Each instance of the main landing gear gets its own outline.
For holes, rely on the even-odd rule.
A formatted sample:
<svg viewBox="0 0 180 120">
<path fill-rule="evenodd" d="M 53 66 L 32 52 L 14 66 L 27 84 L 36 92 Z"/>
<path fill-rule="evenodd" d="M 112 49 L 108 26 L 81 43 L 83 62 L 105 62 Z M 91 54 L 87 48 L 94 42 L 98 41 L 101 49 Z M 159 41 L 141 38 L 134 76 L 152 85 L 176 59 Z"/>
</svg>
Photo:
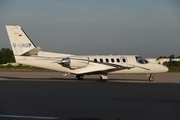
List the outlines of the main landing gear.
<svg viewBox="0 0 180 120">
<path fill-rule="evenodd" d="M 100 81 L 102 82 L 106 82 L 108 79 L 107 75 L 101 74 L 100 75 Z M 149 81 L 152 82 L 154 81 L 154 76 L 153 78 L 152 74 L 148 74 L 147 76 Z M 83 80 L 84 76 L 83 74 L 79 74 L 75 76 L 77 77 L 76 78 L 79 80 Z"/>
<path fill-rule="evenodd" d="M 79 80 L 83 80 L 84 76 L 85 75 L 79 74 L 75 76 L 77 77 L 76 78 Z"/>
<path fill-rule="evenodd" d="M 152 82 L 154 81 L 154 76 L 153 78 L 152 74 L 148 74 L 147 76 L 149 81 Z"/>
<path fill-rule="evenodd" d="M 101 73 L 100 78 L 101 83 L 102 82 L 106 82 L 108 79 L 107 75 L 102 75 Z M 83 74 L 79 74 L 75 76 L 77 77 L 76 78 L 79 80 L 83 80 L 84 76 Z"/>
<path fill-rule="evenodd" d="M 101 73 L 100 78 L 101 83 L 102 82 L 106 82 L 108 79 L 107 75 L 102 75 Z"/>
</svg>

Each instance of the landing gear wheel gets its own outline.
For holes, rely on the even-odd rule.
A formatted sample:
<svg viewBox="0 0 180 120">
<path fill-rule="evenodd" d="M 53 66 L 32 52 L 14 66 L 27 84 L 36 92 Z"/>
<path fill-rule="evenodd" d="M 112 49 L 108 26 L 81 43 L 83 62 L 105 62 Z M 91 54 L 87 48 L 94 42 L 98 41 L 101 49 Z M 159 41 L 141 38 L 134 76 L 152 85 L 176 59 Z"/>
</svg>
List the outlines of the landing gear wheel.
<svg viewBox="0 0 180 120">
<path fill-rule="evenodd" d="M 149 81 L 152 82 L 154 81 L 154 77 L 153 76 L 149 76 Z"/>
<path fill-rule="evenodd" d="M 106 82 L 108 80 L 106 79 L 102 79 L 104 78 L 100 77 L 101 82 Z"/>
<path fill-rule="evenodd" d="M 108 79 L 107 75 L 102 75 L 101 73 L 100 78 L 101 83 L 102 82 L 106 82 Z"/>
<path fill-rule="evenodd" d="M 76 75 L 76 78 L 79 80 L 83 80 L 84 75 L 79 74 L 81 75 Z"/>
</svg>

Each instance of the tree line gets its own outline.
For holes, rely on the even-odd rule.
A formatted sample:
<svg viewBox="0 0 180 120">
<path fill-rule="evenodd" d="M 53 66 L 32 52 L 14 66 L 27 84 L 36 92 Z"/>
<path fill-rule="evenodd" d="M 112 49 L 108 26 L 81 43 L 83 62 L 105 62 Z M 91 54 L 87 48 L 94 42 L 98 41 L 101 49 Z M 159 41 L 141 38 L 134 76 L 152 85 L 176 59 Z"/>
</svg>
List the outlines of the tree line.
<svg viewBox="0 0 180 120">
<path fill-rule="evenodd" d="M 170 60 L 171 61 L 167 61 L 162 64 L 166 66 L 169 67 L 180 67 L 180 61 L 176 61 Z"/>
<path fill-rule="evenodd" d="M 180 61 L 178 61 L 172 60 L 178 58 L 180 59 L 180 56 L 170 55 L 171 56 L 166 57 L 168 56 L 161 56 L 156 59 L 158 60 L 163 58 L 167 58 L 170 60 L 165 62 L 162 64 L 168 67 L 180 67 Z"/>
<path fill-rule="evenodd" d="M 176 58 L 180 58 L 180 56 L 171 55 L 169 56 L 161 56 L 156 59 L 159 60 L 157 59 L 167 58 L 173 59 Z"/>
<path fill-rule="evenodd" d="M 0 64 L 6 64 L 11 62 L 15 62 L 15 57 L 14 59 L 13 51 L 11 49 L 7 48 L 2 48 L 0 51 Z"/>
</svg>

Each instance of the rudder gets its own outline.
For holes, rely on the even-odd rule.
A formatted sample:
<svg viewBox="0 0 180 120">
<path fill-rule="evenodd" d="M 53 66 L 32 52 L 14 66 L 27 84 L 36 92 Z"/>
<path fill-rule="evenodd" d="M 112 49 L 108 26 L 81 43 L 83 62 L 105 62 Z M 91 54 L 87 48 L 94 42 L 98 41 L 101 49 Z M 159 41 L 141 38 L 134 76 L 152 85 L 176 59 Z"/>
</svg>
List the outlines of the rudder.
<svg viewBox="0 0 180 120">
<path fill-rule="evenodd" d="M 22 55 L 27 52 L 35 48 L 36 48 L 36 47 L 30 39 L 23 30 L 20 26 L 8 26 L 7 24 L 6 28 L 9 38 L 12 49 L 14 53 L 14 55 Z"/>
</svg>

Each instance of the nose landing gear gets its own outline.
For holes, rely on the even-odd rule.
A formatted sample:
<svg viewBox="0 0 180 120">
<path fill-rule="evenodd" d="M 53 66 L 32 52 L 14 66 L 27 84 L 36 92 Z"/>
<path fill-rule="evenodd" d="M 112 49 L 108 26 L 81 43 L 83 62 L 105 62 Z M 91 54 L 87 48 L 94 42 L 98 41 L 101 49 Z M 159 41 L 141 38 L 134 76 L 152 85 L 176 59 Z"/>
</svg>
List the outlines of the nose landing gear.
<svg viewBox="0 0 180 120">
<path fill-rule="evenodd" d="M 154 76 L 153 78 L 152 74 L 148 74 L 147 76 L 149 81 L 152 82 L 154 81 Z"/>
</svg>

